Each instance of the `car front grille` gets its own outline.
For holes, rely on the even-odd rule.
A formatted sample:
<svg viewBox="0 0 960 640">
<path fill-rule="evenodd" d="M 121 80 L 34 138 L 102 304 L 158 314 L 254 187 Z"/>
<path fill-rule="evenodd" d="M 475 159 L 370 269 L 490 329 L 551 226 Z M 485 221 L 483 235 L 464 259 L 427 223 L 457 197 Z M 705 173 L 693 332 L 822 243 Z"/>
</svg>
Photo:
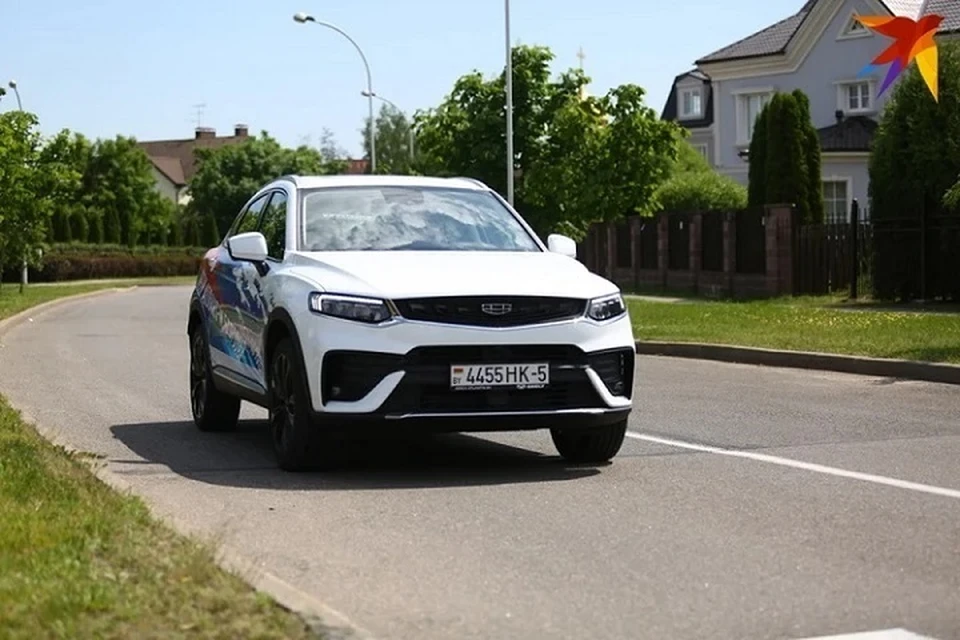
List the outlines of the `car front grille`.
<svg viewBox="0 0 960 640">
<path fill-rule="evenodd" d="M 380 410 L 385 413 L 457 413 L 494 411 L 544 411 L 580 408 L 597 408 L 606 406 L 587 377 L 585 370 L 587 362 L 584 352 L 575 346 L 559 345 L 512 345 L 508 346 L 476 346 L 420 347 L 408 353 L 402 365 L 407 374 Z M 527 363 L 545 362 L 550 364 L 550 385 L 541 389 L 521 389 L 455 390 L 450 388 L 450 365 L 462 364 Z"/>
<path fill-rule="evenodd" d="M 587 302 L 583 299 L 569 298 L 524 296 L 460 296 L 446 297 L 420 298 L 393 300 L 402 317 L 412 320 L 485 327 L 510 327 L 532 325 L 573 319 L 584 314 Z"/>
</svg>

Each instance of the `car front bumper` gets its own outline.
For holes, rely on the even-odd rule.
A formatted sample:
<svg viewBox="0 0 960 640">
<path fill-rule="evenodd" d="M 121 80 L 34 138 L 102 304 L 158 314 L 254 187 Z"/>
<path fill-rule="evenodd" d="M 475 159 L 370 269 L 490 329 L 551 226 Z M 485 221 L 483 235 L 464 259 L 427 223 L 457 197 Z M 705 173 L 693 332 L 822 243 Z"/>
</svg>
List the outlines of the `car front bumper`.
<svg viewBox="0 0 960 640">
<path fill-rule="evenodd" d="M 550 426 L 599 426 L 623 420 L 632 409 L 635 351 L 630 318 L 626 315 L 603 324 L 584 318 L 547 324 L 507 328 L 472 327 L 403 320 L 375 326 L 315 315 L 301 339 L 313 412 L 318 421 L 331 426 L 390 425 L 433 430 L 472 431 L 535 429 Z M 551 383 L 544 389 L 492 389 L 484 391 L 455 391 L 450 388 L 450 365 L 461 364 L 531 363 L 549 362 Z"/>
</svg>

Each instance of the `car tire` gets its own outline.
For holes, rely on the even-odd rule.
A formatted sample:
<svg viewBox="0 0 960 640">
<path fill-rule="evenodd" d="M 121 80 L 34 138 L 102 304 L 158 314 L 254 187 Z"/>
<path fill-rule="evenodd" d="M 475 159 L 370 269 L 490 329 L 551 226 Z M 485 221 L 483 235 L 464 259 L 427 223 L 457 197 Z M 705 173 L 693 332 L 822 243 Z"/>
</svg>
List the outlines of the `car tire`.
<svg viewBox="0 0 960 640">
<path fill-rule="evenodd" d="M 191 407 L 194 423 L 199 430 L 206 432 L 222 432 L 231 431 L 237 428 L 241 402 L 240 398 L 225 393 L 216 388 L 213 378 L 206 333 L 203 326 L 198 323 L 190 333 L 190 393 Z"/>
<path fill-rule="evenodd" d="M 274 450 L 278 465 L 281 469 L 292 472 L 330 469 L 334 464 L 334 451 L 329 438 L 325 437 L 313 420 L 309 408 L 310 398 L 307 388 L 306 379 L 291 339 L 283 338 L 275 347 L 271 356 L 269 382 L 269 422 Z"/>
<path fill-rule="evenodd" d="M 564 429 L 556 428 L 551 428 L 551 436 L 556 449 L 565 460 L 575 463 L 594 464 L 607 462 L 616 456 L 620 449 L 624 440 L 627 427 L 627 419 L 614 424 L 601 427 Z"/>
</svg>

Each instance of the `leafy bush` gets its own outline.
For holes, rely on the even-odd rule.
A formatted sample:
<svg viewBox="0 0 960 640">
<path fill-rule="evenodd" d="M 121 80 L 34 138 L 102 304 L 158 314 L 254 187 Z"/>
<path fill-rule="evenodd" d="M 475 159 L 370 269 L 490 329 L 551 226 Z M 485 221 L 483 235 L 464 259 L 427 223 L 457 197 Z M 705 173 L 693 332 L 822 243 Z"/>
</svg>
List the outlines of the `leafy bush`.
<svg viewBox="0 0 960 640">
<path fill-rule="evenodd" d="M 692 145 L 686 138 L 677 135 L 677 159 L 672 163 L 671 175 L 690 172 L 707 172 L 713 170 L 710 164 L 702 154 L 696 149 Z"/>
<path fill-rule="evenodd" d="M 732 179 L 711 171 L 686 172 L 675 175 L 660 186 L 656 195 L 664 211 L 679 212 L 730 211 L 744 208 L 747 203 L 747 188 Z"/>
<path fill-rule="evenodd" d="M 119 244 L 102 244 L 66 243 L 56 243 L 49 246 L 46 252 L 46 256 L 50 256 L 62 254 L 109 255 L 117 254 L 138 255 L 162 255 L 179 256 L 184 255 L 200 257 L 208 249 L 204 247 L 171 247 L 160 245 L 139 246 L 132 248 Z"/>
<path fill-rule="evenodd" d="M 49 282 L 95 279 L 177 276 L 196 275 L 204 249 L 160 246 L 138 247 L 132 250 L 121 245 L 89 245 L 78 243 L 52 245 L 45 253 L 41 266 L 31 270 L 29 277 L 32 282 Z M 3 277 L 4 281 L 16 281 L 20 274 L 12 269 Z"/>
</svg>

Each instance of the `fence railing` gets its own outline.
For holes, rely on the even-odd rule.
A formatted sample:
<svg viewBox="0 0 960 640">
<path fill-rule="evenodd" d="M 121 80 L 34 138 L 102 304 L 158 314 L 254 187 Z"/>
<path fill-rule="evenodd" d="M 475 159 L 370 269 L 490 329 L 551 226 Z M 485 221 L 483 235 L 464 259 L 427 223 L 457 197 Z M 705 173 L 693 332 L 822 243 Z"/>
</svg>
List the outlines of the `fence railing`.
<svg viewBox="0 0 960 640">
<path fill-rule="evenodd" d="M 594 226 L 582 246 L 581 260 L 592 270 L 631 288 L 687 289 L 711 294 L 820 295 L 846 291 L 852 297 L 871 294 L 880 299 L 960 299 L 960 215 L 917 215 L 877 220 L 854 201 L 848 221 L 802 225 L 789 205 L 731 212 L 667 213 Z"/>
<path fill-rule="evenodd" d="M 766 269 L 766 239 L 763 210 L 753 209 L 736 211 L 736 269 L 738 273 L 764 274 Z"/>
<path fill-rule="evenodd" d="M 724 244 L 723 225 L 725 213 L 716 212 L 702 214 L 701 221 L 701 270 L 711 272 L 722 272 L 724 268 Z"/>
</svg>

